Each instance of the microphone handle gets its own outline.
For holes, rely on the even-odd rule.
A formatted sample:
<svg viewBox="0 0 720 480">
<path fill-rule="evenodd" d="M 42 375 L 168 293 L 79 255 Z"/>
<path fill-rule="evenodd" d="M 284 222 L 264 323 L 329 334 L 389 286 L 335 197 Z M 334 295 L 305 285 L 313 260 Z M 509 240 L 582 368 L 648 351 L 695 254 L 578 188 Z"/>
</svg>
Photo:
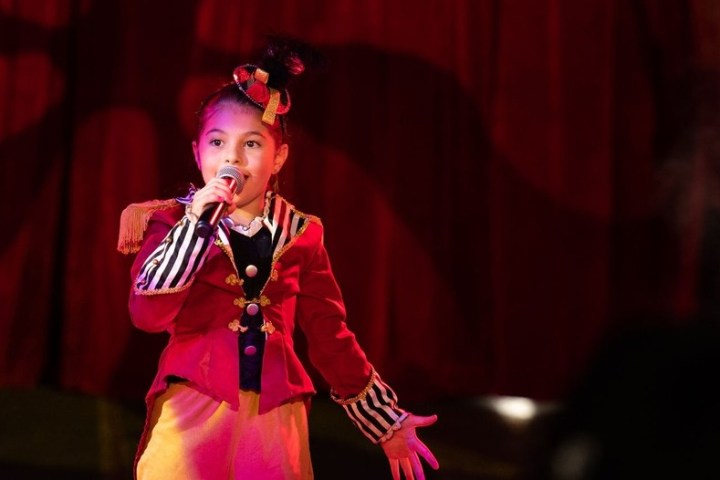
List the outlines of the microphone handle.
<svg viewBox="0 0 720 480">
<path fill-rule="evenodd" d="M 219 202 L 208 207 L 199 218 L 195 228 L 195 233 L 202 238 L 206 238 L 211 235 L 217 226 L 220 219 L 224 214 L 227 205 L 223 202 Z"/>
</svg>

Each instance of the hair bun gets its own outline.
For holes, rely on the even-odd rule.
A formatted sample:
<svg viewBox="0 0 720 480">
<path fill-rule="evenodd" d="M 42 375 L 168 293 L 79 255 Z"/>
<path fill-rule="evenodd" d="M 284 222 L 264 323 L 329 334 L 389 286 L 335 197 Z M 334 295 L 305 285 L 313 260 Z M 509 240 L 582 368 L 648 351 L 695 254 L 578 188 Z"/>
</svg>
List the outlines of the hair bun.
<svg viewBox="0 0 720 480">
<path fill-rule="evenodd" d="M 270 82 L 276 88 L 282 89 L 286 87 L 291 77 L 302 74 L 309 67 L 314 67 L 318 65 L 322 62 L 321 54 L 312 47 L 298 39 L 289 37 L 270 36 L 263 57 L 259 63 L 261 67 L 270 73 Z"/>
<path fill-rule="evenodd" d="M 293 55 L 287 58 L 286 64 L 290 73 L 294 75 L 298 75 L 304 72 L 305 68 L 304 62 L 297 55 Z"/>
</svg>

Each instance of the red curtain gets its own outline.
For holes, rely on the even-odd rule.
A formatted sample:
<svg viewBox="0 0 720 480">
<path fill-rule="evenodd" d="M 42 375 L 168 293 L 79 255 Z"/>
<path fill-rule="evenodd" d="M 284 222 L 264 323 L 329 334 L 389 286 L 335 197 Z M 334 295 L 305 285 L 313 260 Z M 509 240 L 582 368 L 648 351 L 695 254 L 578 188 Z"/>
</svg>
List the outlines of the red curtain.
<svg viewBox="0 0 720 480">
<path fill-rule="evenodd" d="M 127 203 L 176 195 L 188 181 L 200 181 L 191 157 L 193 114 L 201 98 L 262 45 L 265 34 L 289 34 L 312 43 L 327 55 L 327 67 L 299 78 L 295 86 L 290 159 L 282 178 L 282 193 L 302 210 L 319 215 L 326 226 L 326 241 L 348 308 L 348 321 L 374 364 L 405 398 L 424 400 L 495 392 L 551 399 L 561 397 L 606 331 L 642 312 L 682 314 L 713 307 L 719 273 L 713 241 L 718 203 L 716 183 L 719 17 L 712 0 L 551 0 L 355 1 L 347 0 L 196 1 L 1 0 L 0 9 L 0 148 L 4 226 L 0 251 L 0 386 L 31 386 L 43 383 L 88 392 L 139 398 L 149 383 L 165 337 L 132 330 L 126 310 L 130 260 L 115 251 L 119 214 Z"/>
</svg>

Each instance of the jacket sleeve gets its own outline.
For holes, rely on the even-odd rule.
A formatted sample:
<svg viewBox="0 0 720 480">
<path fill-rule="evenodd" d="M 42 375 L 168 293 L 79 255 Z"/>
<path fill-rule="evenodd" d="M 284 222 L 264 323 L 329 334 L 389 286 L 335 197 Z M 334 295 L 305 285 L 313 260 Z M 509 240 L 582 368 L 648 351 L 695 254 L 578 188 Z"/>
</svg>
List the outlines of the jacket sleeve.
<svg viewBox="0 0 720 480">
<path fill-rule="evenodd" d="M 308 353 L 311 361 L 331 387 L 331 397 L 340 404 L 360 431 L 374 443 L 388 439 L 408 414 L 398 407 L 396 394 L 379 376 L 368 361 L 355 336 L 348 328 L 345 321 L 345 309 L 340 290 L 333 275 L 327 251 L 320 240 L 300 280 L 300 290 L 297 301 L 298 322 L 308 338 Z"/>
<path fill-rule="evenodd" d="M 133 324 L 140 329 L 151 332 L 157 332 L 169 329 L 187 297 L 189 287 L 192 283 L 196 273 L 203 265 L 214 237 L 201 238 L 194 233 L 194 224 L 186 216 L 173 225 L 156 214 L 150 221 L 143 242 L 142 247 L 135 259 L 131 270 L 132 286 L 129 304 L 130 313 Z"/>
</svg>

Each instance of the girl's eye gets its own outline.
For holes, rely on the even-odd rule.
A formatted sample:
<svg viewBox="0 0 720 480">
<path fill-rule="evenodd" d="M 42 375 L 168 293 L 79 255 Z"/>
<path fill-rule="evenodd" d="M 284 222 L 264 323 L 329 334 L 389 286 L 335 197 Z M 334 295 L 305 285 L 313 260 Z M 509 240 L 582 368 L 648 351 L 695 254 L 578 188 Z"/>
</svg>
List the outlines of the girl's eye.
<svg viewBox="0 0 720 480">
<path fill-rule="evenodd" d="M 222 145 L 222 141 L 218 139 L 213 139 L 208 143 L 213 146 L 218 147 Z"/>
<path fill-rule="evenodd" d="M 246 146 L 250 148 L 256 148 L 260 146 L 260 144 L 255 140 L 250 140 L 246 141 Z"/>
</svg>

